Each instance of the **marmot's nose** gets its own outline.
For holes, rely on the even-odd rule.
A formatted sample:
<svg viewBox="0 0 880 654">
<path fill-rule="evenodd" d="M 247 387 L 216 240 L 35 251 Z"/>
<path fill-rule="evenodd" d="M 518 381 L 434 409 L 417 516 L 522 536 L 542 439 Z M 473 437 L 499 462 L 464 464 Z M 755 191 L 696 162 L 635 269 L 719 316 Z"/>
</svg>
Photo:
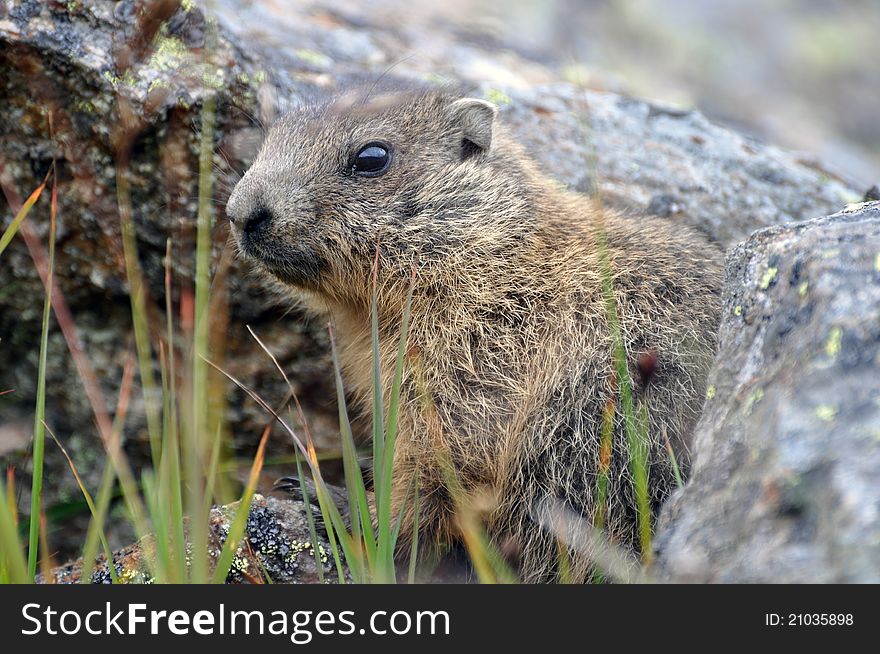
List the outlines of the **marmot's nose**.
<svg viewBox="0 0 880 654">
<path fill-rule="evenodd" d="M 257 205 L 250 210 L 247 214 L 241 215 L 231 215 L 230 218 L 234 225 L 246 233 L 252 233 L 262 225 L 270 222 L 272 218 L 272 214 L 268 208 L 262 205 Z"/>
</svg>

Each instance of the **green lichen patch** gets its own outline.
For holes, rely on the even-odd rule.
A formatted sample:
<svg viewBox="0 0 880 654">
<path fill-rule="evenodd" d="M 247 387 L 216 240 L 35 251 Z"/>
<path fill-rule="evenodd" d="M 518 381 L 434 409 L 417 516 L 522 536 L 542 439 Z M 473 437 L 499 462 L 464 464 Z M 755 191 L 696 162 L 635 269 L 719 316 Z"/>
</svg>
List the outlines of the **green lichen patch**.
<svg viewBox="0 0 880 654">
<path fill-rule="evenodd" d="M 150 69 L 157 71 L 162 71 L 177 70 L 186 59 L 190 58 L 190 51 L 180 38 L 173 36 L 164 36 L 160 34 L 156 37 L 154 51 L 147 64 Z"/>
<path fill-rule="evenodd" d="M 332 64 L 332 60 L 327 56 L 319 52 L 309 49 L 302 48 L 295 50 L 294 54 L 301 60 L 310 65 L 321 68 L 326 67 Z"/>
<path fill-rule="evenodd" d="M 836 326 L 831 329 L 825 343 L 825 353 L 831 358 L 835 358 L 839 353 L 841 348 L 842 336 L 843 333 L 841 327 Z"/>
<path fill-rule="evenodd" d="M 769 267 L 764 273 L 760 281 L 759 286 L 760 290 L 767 290 L 774 281 L 778 273 L 778 268 L 774 266 L 775 267 Z"/>
<path fill-rule="evenodd" d="M 207 89 L 220 90 L 225 87 L 225 73 L 221 68 L 209 65 L 205 65 L 202 74 L 202 83 Z"/>
<path fill-rule="evenodd" d="M 751 415 L 755 406 L 760 403 L 764 396 L 764 391 L 762 388 L 758 388 L 752 393 L 746 402 L 745 413 L 747 416 Z"/>
<path fill-rule="evenodd" d="M 806 297 L 809 287 L 809 283 L 806 281 L 804 281 L 799 284 L 798 289 L 798 293 L 801 298 Z"/>
<path fill-rule="evenodd" d="M 243 71 L 239 73 L 238 80 L 242 83 L 249 86 L 256 86 L 265 82 L 267 78 L 266 70 L 260 69 L 251 74 Z"/>
<path fill-rule="evenodd" d="M 490 88 L 486 90 L 485 95 L 486 99 L 495 104 L 500 106 L 512 104 L 512 100 L 510 96 L 501 90 L 496 88 Z"/>
</svg>

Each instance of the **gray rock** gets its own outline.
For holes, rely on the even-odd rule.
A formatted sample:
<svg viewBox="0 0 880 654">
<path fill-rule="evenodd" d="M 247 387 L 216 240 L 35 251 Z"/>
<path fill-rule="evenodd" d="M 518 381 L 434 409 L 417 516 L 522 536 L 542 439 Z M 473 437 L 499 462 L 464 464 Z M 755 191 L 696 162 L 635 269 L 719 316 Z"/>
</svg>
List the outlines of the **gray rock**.
<svg viewBox="0 0 880 654">
<path fill-rule="evenodd" d="M 330 544 L 323 529 L 316 529 L 314 542 L 307 523 L 305 509 L 302 502 L 254 495 L 245 529 L 247 546 L 240 544 L 226 581 L 233 584 L 265 582 L 292 584 L 305 583 L 336 583 L 339 578 Z M 155 583 L 149 558 L 154 555 L 156 545 L 154 536 L 147 536 L 140 540 L 112 553 L 113 564 L 118 577 L 124 583 Z M 208 549 L 210 569 L 216 566 L 240 504 L 236 502 L 228 505 L 212 507 L 209 519 Z M 48 576 L 38 575 L 37 583 L 81 584 L 85 561 L 81 558 L 53 569 Z M 90 582 L 94 584 L 112 584 L 112 578 L 105 555 L 101 554 L 93 565 Z M 345 562 L 341 561 L 342 571 L 347 581 L 351 580 Z M 192 547 L 191 541 L 187 540 L 187 549 Z"/>
<path fill-rule="evenodd" d="M 787 226 L 760 230 L 729 254 L 719 350 L 710 380 L 709 397 L 695 435 L 695 458 L 690 482 L 664 509 L 656 540 L 659 577 L 674 582 L 880 582 L 880 303 L 880 202 L 854 205 L 835 215 Z"/>
<path fill-rule="evenodd" d="M 586 91 L 567 85 L 558 84 L 521 93 L 511 92 L 512 101 L 502 112 L 532 152 L 556 178 L 574 188 L 598 193 L 607 203 L 635 214 L 650 212 L 693 226 L 726 248 L 747 237 L 755 229 L 832 212 L 862 197 L 815 165 L 775 147 L 758 144 L 734 132 L 714 125 L 698 112 L 659 108 L 653 104 L 612 94 Z"/>
</svg>

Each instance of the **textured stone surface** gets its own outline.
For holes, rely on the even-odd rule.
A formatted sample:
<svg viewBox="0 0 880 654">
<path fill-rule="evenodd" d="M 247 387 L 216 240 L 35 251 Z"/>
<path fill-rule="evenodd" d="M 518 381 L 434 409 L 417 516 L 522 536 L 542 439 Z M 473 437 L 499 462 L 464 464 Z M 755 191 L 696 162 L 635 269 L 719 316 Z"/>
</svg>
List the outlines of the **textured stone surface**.
<svg viewBox="0 0 880 654">
<path fill-rule="evenodd" d="M 659 573 L 663 579 L 676 581 L 753 582 L 880 582 L 880 293 L 880 201 L 852 206 L 838 214 L 797 224 L 760 230 L 729 254 L 719 352 L 710 379 L 710 396 L 695 435 L 695 458 L 690 482 L 664 509 L 657 540 Z"/>
<path fill-rule="evenodd" d="M 320 582 L 319 567 L 325 581 L 332 583 L 338 580 L 330 545 L 322 529 L 316 536 L 318 551 L 316 555 L 302 502 L 255 495 L 252 504 L 246 527 L 247 544 L 241 543 L 227 578 L 227 583 L 268 583 L 266 573 L 273 583 L 316 583 Z M 155 551 L 155 544 L 150 536 L 141 541 L 114 552 L 113 557 L 118 579 L 124 583 L 152 583 L 148 559 Z M 239 505 L 235 503 L 230 505 L 215 507 L 211 510 L 209 560 L 212 567 L 216 564 Z M 40 583 L 80 584 L 84 561 L 80 559 L 53 569 L 51 579 L 39 578 Z M 105 558 L 101 554 L 91 576 L 91 583 L 113 583 Z"/>
</svg>

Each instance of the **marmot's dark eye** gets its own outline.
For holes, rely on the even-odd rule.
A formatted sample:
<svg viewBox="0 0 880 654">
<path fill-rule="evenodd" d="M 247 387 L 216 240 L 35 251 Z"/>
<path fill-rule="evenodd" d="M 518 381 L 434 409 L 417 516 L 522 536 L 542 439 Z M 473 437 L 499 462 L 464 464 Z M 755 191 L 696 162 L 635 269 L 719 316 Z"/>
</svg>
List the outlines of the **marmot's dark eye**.
<svg viewBox="0 0 880 654">
<path fill-rule="evenodd" d="M 352 174 L 367 177 L 373 177 L 381 175 L 388 169 L 391 159 L 391 155 L 390 146 L 384 143 L 378 142 L 371 142 L 361 147 L 354 158 L 351 167 Z"/>
</svg>

